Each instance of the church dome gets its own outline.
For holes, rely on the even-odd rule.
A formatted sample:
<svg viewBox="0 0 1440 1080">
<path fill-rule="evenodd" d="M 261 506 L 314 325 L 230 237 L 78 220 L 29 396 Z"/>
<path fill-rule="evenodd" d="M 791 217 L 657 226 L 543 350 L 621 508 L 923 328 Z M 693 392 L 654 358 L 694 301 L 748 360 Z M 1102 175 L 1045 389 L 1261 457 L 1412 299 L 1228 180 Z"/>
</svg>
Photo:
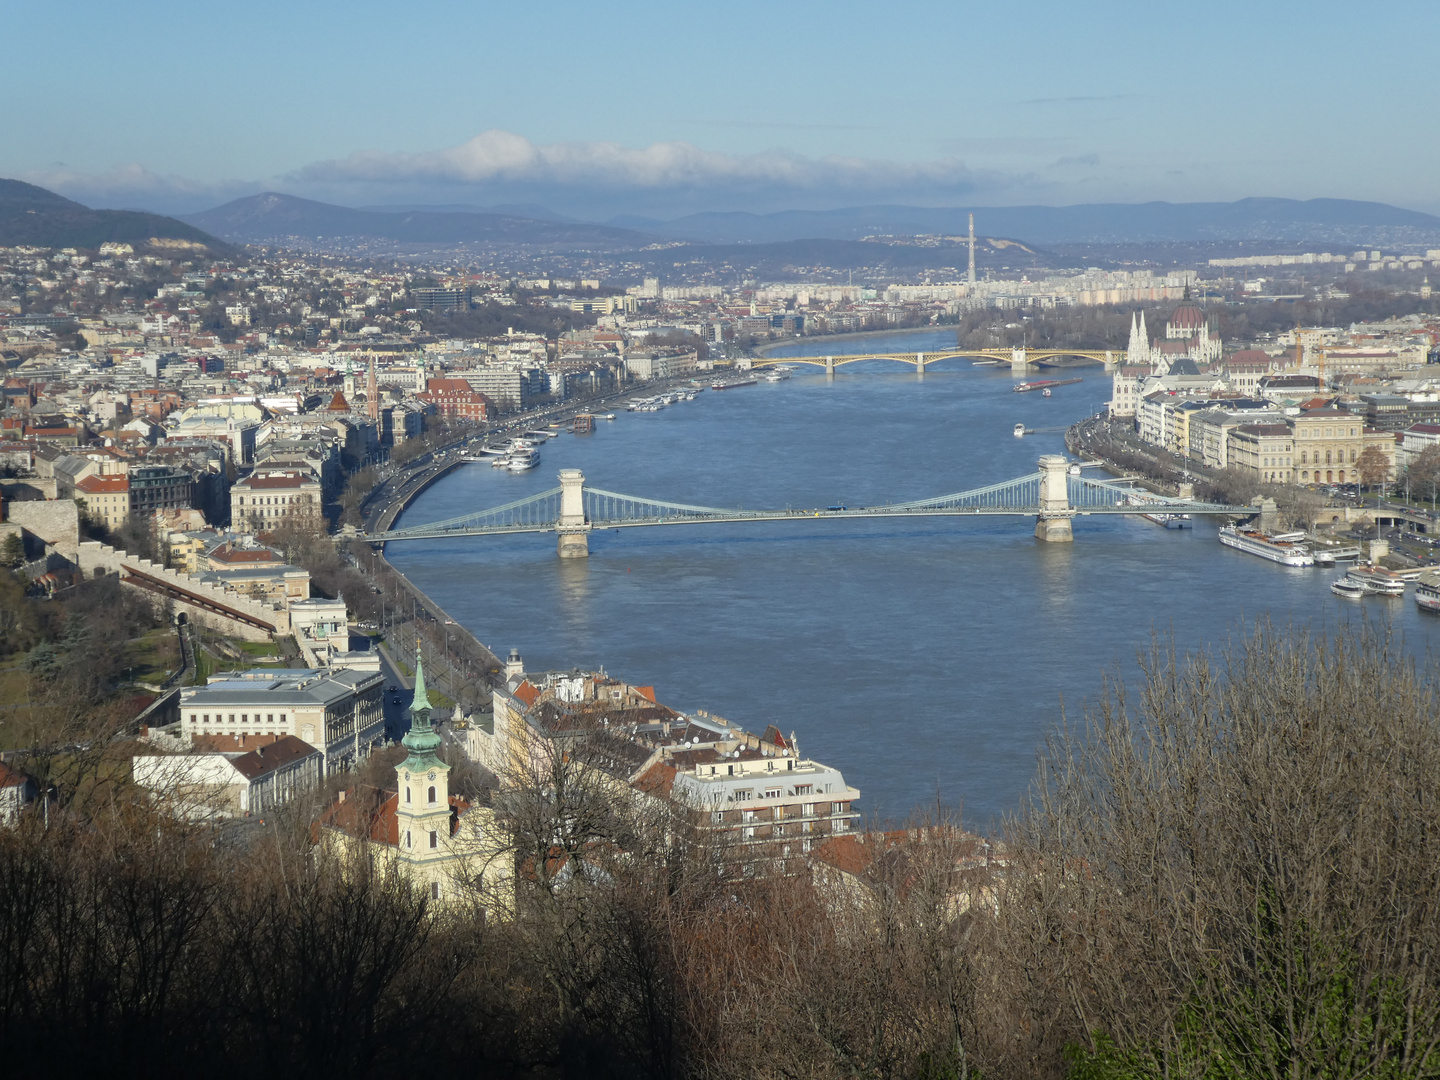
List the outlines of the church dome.
<svg viewBox="0 0 1440 1080">
<path fill-rule="evenodd" d="M 1174 330 L 1182 330 L 1195 333 L 1208 322 L 1203 312 L 1198 306 L 1190 304 L 1183 304 L 1174 310 L 1168 322 L 1168 327 Z"/>
</svg>

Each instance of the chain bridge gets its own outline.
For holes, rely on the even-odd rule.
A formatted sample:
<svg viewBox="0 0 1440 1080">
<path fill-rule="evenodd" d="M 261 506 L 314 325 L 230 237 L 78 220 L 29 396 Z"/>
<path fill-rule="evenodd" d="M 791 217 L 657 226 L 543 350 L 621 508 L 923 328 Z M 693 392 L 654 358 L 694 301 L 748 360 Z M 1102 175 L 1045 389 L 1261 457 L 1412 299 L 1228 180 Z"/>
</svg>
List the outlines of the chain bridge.
<svg viewBox="0 0 1440 1080">
<path fill-rule="evenodd" d="M 1042 361 L 1063 358 L 1081 358 L 1103 363 L 1107 372 L 1114 369 L 1124 351 L 1069 349 L 1064 348 L 1027 350 L 1023 347 L 996 349 L 959 349 L 925 352 L 887 352 L 805 357 L 764 357 L 750 361 L 753 368 L 803 364 L 822 368 L 831 376 L 842 366 L 867 360 L 888 360 L 911 365 L 923 376 L 929 364 L 948 359 L 970 359 L 1010 365 L 1012 372 L 1024 372 L 1029 365 Z"/>
<path fill-rule="evenodd" d="M 1120 482 L 1077 475 L 1061 455 L 1040 457 L 1036 473 L 953 494 L 870 507 L 831 506 L 811 509 L 757 510 L 723 508 L 651 499 L 587 486 L 580 469 L 561 469 L 558 487 L 492 508 L 441 521 L 361 535 L 372 543 L 530 533 L 557 533 L 560 557 L 587 557 L 589 532 L 593 529 L 803 520 L 995 516 L 1034 517 L 1036 538 L 1051 542 L 1072 541 L 1071 519 L 1078 515 L 1140 514 L 1251 515 L 1255 509 L 1159 495 Z"/>
</svg>

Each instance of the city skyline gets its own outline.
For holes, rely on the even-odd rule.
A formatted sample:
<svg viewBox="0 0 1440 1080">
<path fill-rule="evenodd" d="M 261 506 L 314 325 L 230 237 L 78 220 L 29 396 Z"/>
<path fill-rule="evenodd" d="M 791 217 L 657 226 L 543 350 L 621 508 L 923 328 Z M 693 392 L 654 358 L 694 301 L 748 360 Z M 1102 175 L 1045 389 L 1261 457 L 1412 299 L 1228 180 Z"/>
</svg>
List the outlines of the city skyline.
<svg viewBox="0 0 1440 1080">
<path fill-rule="evenodd" d="M 820 209 L 880 202 L 942 206 L 1229 200 L 1251 196 L 1363 198 L 1434 212 L 1440 203 L 1427 181 L 1440 153 L 1416 135 L 1415 106 L 1406 102 L 1409 63 L 1396 45 L 1435 29 L 1435 10 L 1412 2 L 1374 10 L 1311 4 L 1299 23 L 1294 5 L 1211 4 L 1203 15 L 1118 2 L 1081 11 L 1048 2 L 1020 12 L 913 3 L 879 17 L 853 3 L 814 12 L 746 4 L 679 10 L 632 2 L 598 20 L 593 10 L 567 4 L 540 11 L 433 3 L 400 18 L 376 5 L 257 4 L 239 25 L 220 13 L 161 2 L 123 11 L 80 0 L 63 21 L 40 7 L 11 16 L 18 37 L 39 46 L 19 52 L 0 80 L 14 109 L 0 171 L 95 205 L 187 213 L 266 189 L 348 205 L 538 205 L 597 221 L 621 214 L 675 215 L 704 210 Z"/>
</svg>

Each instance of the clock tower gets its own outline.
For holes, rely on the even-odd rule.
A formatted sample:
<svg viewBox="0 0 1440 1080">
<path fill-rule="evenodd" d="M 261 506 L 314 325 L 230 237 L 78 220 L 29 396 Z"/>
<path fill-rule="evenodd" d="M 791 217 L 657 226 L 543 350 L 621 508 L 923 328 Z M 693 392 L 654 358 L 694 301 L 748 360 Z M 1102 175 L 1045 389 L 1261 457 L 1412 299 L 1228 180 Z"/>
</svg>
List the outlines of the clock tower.
<svg viewBox="0 0 1440 1080">
<path fill-rule="evenodd" d="M 430 723 L 432 708 L 427 695 L 422 664 L 417 644 L 416 678 L 410 711 L 412 724 L 401 742 L 409 753 L 397 768 L 397 790 L 398 857 L 411 866 L 417 880 L 436 900 L 449 890 L 443 866 L 453 856 L 450 842 L 452 812 L 448 788 L 449 767 L 436 755 L 442 740 Z"/>
</svg>

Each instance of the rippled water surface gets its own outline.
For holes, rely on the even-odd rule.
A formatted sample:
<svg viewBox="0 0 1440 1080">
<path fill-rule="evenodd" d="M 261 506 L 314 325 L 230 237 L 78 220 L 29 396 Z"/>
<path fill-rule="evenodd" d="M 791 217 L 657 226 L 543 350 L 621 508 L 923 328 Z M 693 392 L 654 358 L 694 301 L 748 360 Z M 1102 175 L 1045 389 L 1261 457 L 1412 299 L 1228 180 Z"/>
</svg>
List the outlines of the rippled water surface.
<svg viewBox="0 0 1440 1080">
<path fill-rule="evenodd" d="M 655 684 L 660 700 L 678 709 L 707 708 L 759 730 L 769 723 L 798 734 L 802 752 L 838 766 L 863 793 L 862 810 L 894 819 L 940 795 L 978 825 L 1015 806 L 1033 774 L 1037 748 L 1066 708 L 1073 716 L 1100 692 L 1103 671 L 1120 664 L 1129 671 L 1154 632 L 1173 633 L 1181 648 L 1223 645 L 1245 618 L 1320 628 L 1362 615 L 1394 622 L 1416 653 L 1438 643 L 1440 620 L 1419 612 L 1412 599 L 1344 601 L 1328 592 L 1336 571 L 1288 569 L 1220 546 L 1211 523 L 1169 532 L 1138 518 L 1076 519 L 1074 545 L 1039 544 L 1028 519 L 863 522 L 799 520 L 755 525 L 672 526 L 591 534 L 589 560 L 558 560 L 553 534 L 392 544 L 392 561 L 497 653 L 518 645 L 530 670 L 601 666 L 631 681 Z M 832 381 L 807 366 L 788 381 L 703 394 L 657 413 L 623 413 L 588 436 L 565 435 L 543 447 L 540 468 L 518 476 L 483 465 L 465 466 L 426 492 L 405 515 L 404 525 L 447 518 L 552 488 L 559 468 L 578 467 L 597 488 L 726 508 L 865 506 L 959 491 L 1033 472 L 1038 455 L 1063 451 L 1062 429 L 1102 405 L 1110 382 L 1094 367 L 1052 397 L 1013 393 L 1011 373 L 949 360 L 920 378 L 910 368 L 878 361 L 844 368 Z M 954 343 L 944 334 L 898 337 L 888 345 L 910 352 Z M 1017 421 L 1041 432 L 1015 439 Z"/>
</svg>

